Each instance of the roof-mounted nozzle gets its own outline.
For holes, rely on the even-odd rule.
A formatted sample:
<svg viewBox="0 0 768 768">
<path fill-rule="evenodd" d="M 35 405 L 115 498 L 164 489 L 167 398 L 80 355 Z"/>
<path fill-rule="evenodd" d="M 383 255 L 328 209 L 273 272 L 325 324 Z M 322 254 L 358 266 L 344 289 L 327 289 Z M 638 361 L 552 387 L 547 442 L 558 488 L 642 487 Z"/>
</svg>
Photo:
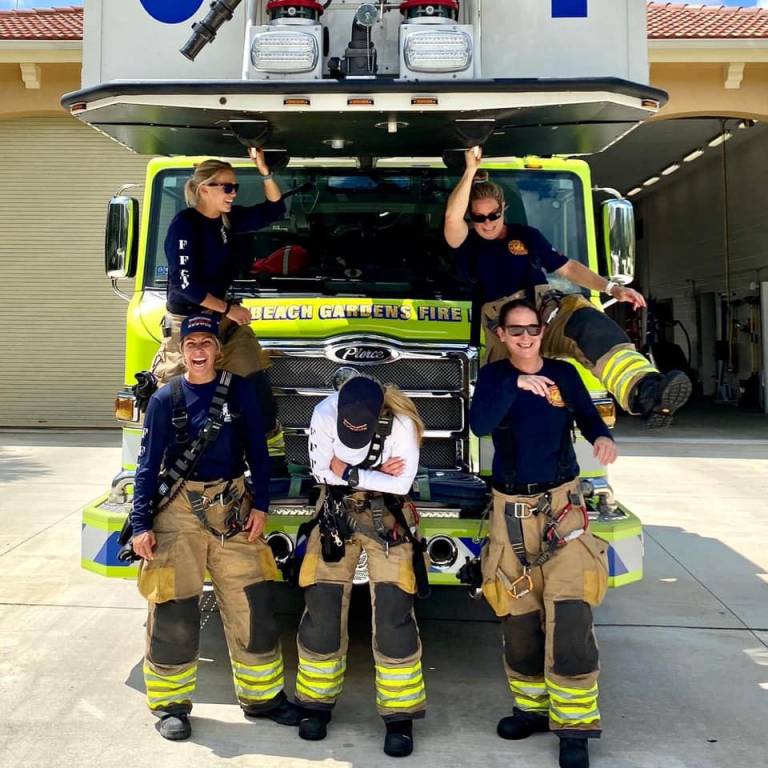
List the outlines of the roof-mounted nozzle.
<svg viewBox="0 0 768 768">
<path fill-rule="evenodd" d="M 208 13 L 202 21 L 193 24 L 193 33 L 187 42 L 179 51 L 192 62 L 197 56 L 206 45 L 214 40 L 219 29 L 224 23 L 232 19 L 235 11 L 243 0 L 213 0 Z"/>
</svg>

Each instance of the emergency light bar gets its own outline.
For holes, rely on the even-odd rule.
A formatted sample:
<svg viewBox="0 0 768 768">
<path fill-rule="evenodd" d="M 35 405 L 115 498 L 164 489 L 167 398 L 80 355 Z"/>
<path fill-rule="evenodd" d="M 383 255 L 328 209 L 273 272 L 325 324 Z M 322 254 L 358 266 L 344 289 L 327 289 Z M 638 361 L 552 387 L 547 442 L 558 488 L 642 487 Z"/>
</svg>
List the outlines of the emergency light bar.
<svg viewBox="0 0 768 768">
<path fill-rule="evenodd" d="M 407 36 L 404 46 L 404 56 L 407 69 L 417 72 L 437 73 L 462 72 L 469 68 L 472 62 L 472 38 L 467 32 L 459 30 L 452 31 L 446 30 L 439 31 L 424 31 L 412 32 Z"/>
<path fill-rule="evenodd" d="M 294 74 L 310 72 L 316 69 L 319 59 L 319 47 L 317 37 L 313 34 L 296 31 L 270 30 L 255 33 L 252 39 L 250 56 L 253 67 L 257 72 L 281 74 L 288 73 Z"/>
</svg>

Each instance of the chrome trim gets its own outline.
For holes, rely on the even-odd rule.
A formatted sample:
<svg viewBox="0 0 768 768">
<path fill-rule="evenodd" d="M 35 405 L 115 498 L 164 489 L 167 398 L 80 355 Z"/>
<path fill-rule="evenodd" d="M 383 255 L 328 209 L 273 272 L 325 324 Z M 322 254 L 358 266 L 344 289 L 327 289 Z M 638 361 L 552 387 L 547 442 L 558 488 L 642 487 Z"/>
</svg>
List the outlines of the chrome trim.
<svg viewBox="0 0 768 768">
<path fill-rule="evenodd" d="M 449 569 L 455 564 L 458 558 L 458 548 L 454 540 L 450 537 L 440 534 L 430 538 L 426 546 L 426 551 L 430 559 L 432 566 L 439 568 Z M 435 546 L 446 546 L 449 550 L 441 555 L 439 551 L 436 557 L 432 553 Z"/>
<path fill-rule="evenodd" d="M 126 489 L 128 485 L 133 485 L 135 478 L 135 471 L 122 471 L 115 476 L 112 481 L 108 498 L 108 502 L 112 504 L 122 504 L 127 503 L 129 497 Z"/>
<path fill-rule="evenodd" d="M 269 545 L 276 563 L 281 566 L 286 563 L 294 552 L 295 546 L 294 540 L 287 534 L 281 531 L 274 531 L 267 534 L 266 539 L 267 544 Z M 283 554 L 280 554 L 280 550 L 276 550 L 273 546 L 272 542 L 279 542 L 278 547 L 283 547 Z"/>
</svg>

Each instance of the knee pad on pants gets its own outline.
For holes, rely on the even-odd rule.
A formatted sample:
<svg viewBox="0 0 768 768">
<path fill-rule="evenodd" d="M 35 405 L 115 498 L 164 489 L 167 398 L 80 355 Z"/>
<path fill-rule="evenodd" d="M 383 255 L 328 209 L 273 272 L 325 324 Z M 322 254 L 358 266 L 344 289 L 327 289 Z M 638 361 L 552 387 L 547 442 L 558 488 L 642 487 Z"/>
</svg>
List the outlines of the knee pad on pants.
<svg viewBox="0 0 768 768">
<path fill-rule="evenodd" d="M 524 615 L 508 616 L 502 620 L 502 629 L 504 640 L 504 649 L 505 659 L 510 669 L 522 675 L 533 677 L 544 674 L 545 642 L 545 636 L 541 626 L 541 614 L 538 610 Z"/>
<path fill-rule="evenodd" d="M 244 588 L 245 593 L 248 600 L 250 613 L 250 633 L 247 651 L 256 654 L 268 653 L 276 648 L 278 642 L 279 630 L 274 612 L 273 582 L 267 581 L 250 585 Z"/>
<path fill-rule="evenodd" d="M 587 359 L 594 364 L 604 355 L 617 345 L 631 343 L 624 331 L 610 318 L 605 313 L 593 308 L 584 307 L 574 312 L 568 320 L 563 331 L 564 335 L 576 343 Z"/>
<path fill-rule="evenodd" d="M 190 663 L 197 657 L 199 646 L 200 612 L 198 596 L 182 600 L 173 600 L 155 605 L 150 643 L 149 659 L 155 664 L 172 666 Z"/>
<path fill-rule="evenodd" d="M 580 600 L 563 600 L 554 603 L 554 611 L 553 670 L 556 674 L 566 677 L 572 677 L 595 672 L 598 668 L 599 655 L 594 636 L 592 610 L 588 603 Z"/>
<path fill-rule="evenodd" d="M 382 655 L 394 659 L 401 659 L 415 654 L 418 649 L 418 633 L 413 614 L 413 596 L 407 593 L 394 584 L 381 583 L 375 585 L 375 609 L 376 647 Z"/>
<path fill-rule="evenodd" d="M 341 615 L 344 587 L 340 584 L 318 583 L 305 588 L 305 611 L 299 626 L 298 635 L 300 643 L 308 650 L 318 654 L 331 654 L 339 650 L 341 646 Z"/>
</svg>

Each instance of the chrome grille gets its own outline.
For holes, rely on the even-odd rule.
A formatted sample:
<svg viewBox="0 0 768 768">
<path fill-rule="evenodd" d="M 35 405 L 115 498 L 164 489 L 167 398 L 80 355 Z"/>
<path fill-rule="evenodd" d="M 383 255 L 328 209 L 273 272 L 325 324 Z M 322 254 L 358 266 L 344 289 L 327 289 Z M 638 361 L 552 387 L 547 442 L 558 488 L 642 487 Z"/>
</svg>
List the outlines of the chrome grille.
<svg viewBox="0 0 768 768">
<path fill-rule="evenodd" d="M 340 367 L 353 367 L 385 384 L 393 384 L 404 390 L 417 391 L 461 391 L 464 386 L 463 361 L 459 358 L 432 359 L 424 358 L 403 358 L 387 363 L 361 366 L 329 360 L 324 356 L 292 356 L 288 352 L 278 355 L 273 354 L 270 378 L 273 388 L 313 389 L 331 389 L 334 374 Z"/>
<path fill-rule="evenodd" d="M 427 430 L 461 432 L 464 426 L 464 401 L 457 397 L 418 398 L 412 398 Z M 276 393 L 276 400 L 278 412 L 278 417 L 282 425 L 287 428 L 304 428 L 309 425 L 314 407 L 324 399 L 325 395 L 301 395 Z"/>
<path fill-rule="evenodd" d="M 457 464 L 458 441 L 447 438 L 425 438 L 421 448 L 420 465 L 434 469 L 454 469 Z M 305 466 L 309 466 L 308 445 L 308 439 L 307 435 L 285 434 L 285 441 L 286 456 L 289 462 Z"/>
</svg>

